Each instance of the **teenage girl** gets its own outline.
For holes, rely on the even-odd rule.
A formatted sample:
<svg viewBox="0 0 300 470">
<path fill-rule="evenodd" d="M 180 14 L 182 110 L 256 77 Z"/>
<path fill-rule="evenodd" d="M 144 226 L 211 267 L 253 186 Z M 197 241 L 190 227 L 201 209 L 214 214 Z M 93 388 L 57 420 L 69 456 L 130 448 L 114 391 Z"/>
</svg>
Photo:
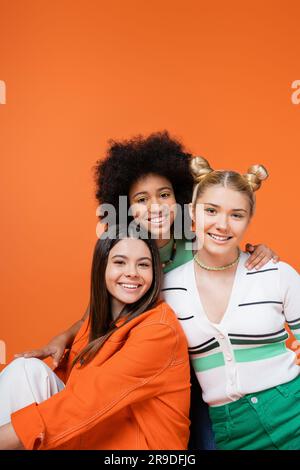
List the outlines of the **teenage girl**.
<svg viewBox="0 0 300 470">
<path fill-rule="evenodd" d="M 90 315 L 82 326 L 64 363 L 59 372 L 59 377 L 40 360 L 19 358 L 6 367 L 0 375 L 0 449 L 170 449 L 186 449 L 189 433 L 190 368 L 185 337 L 176 317 L 168 305 L 159 300 L 161 285 L 161 267 L 157 247 L 151 240 L 133 238 L 125 232 L 117 231 L 116 238 L 106 237 L 97 241 L 94 253 L 91 280 Z"/>
<path fill-rule="evenodd" d="M 255 203 L 254 193 L 268 175 L 265 168 L 258 165 L 251 167 L 245 176 L 232 171 L 213 171 L 205 159 L 197 158 L 192 163 L 197 184 L 194 190 L 191 212 L 199 246 L 193 260 L 167 274 L 163 291 L 166 300 L 175 310 L 188 339 L 190 356 L 198 380 L 203 392 L 203 398 L 208 405 L 218 449 L 300 449 L 300 369 L 294 352 L 285 346 L 288 335 L 285 325 L 287 323 L 297 339 L 300 339 L 300 276 L 290 265 L 282 262 L 276 265 L 269 261 L 262 269 L 249 271 L 244 267 L 249 255 L 241 252 L 239 246 L 253 215 Z"/>
</svg>

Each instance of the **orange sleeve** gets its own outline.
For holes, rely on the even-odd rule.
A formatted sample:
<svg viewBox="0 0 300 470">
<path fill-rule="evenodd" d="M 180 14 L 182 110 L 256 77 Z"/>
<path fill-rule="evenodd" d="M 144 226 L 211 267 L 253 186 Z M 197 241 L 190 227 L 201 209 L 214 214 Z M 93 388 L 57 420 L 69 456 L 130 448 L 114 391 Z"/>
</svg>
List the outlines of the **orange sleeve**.
<svg viewBox="0 0 300 470">
<path fill-rule="evenodd" d="M 60 363 L 53 371 L 66 385 L 72 369 L 72 365 L 73 361 L 78 353 L 88 344 L 89 334 L 89 319 L 86 319 L 82 325 L 75 338 L 70 350 L 66 350 L 64 355 Z"/>
<path fill-rule="evenodd" d="M 168 324 L 154 323 L 137 326 L 133 329 L 123 347 L 103 364 L 97 366 L 96 359 L 78 372 L 75 379 L 71 376 L 66 388 L 49 399 L 38 405 L 34 404 L 20 410 L 12 415 L 12 424 L 18 436 L 26 449 L 54 449 L 77 437 L 103 420 L 108 418 L 130 404 L 143 400 L 162 392 L 165 386 L 165 376 L 163 372 L 172 362 L 176 350 L 178 335 L 176 328 Z"/>
</svg>

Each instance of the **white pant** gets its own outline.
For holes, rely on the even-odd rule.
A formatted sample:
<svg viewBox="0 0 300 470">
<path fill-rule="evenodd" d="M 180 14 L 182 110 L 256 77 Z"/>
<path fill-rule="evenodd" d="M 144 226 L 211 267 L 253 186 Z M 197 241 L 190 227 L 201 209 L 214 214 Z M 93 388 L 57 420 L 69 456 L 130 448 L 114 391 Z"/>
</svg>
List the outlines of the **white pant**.
<svg viewBox="0 0 300 470">
<path fill-rule="evenodd" d="M 33 403 L 40 403 L 60 391 L 64 388 L 64 384 L 48 366 L 41 360 L 34 358 L 18 358 L 8 365 L 0 374 L 0 426 L 10 422 L 12 413 Z"/>
</svg>

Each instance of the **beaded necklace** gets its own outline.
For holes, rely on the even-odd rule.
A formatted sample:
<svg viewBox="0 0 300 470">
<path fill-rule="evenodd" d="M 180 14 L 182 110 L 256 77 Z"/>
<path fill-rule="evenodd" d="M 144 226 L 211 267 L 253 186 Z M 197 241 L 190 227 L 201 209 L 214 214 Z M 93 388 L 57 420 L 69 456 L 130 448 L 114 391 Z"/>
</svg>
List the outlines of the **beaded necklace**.
<svg viewBox="0 0 300 470">
<path fill-rule="evenodd" d="M 240 255 L 240 250 L 238 250 L 238 254 L 235 260 L 232 262 L 223 266 L 219 266 L 213 267 L 215 266 L 208 266 L 201 262 L 198 258 L 197 254 L 195 254 L 194 259 L 197 264 L 202 268 L 209 271 L 222 271 L 228 269 L 232 267 L 239 261 Z"/>
<path fill-rule="evenodd" d="M 169 260 L 166 261 L 162 263 L 162 267 L 164 270 L 164 268 L 172 263 L 175 257 L 176 253 L 176 241 L 174 240 L 172 248 L 172 252 L 170 257 Z"/>
</svg>

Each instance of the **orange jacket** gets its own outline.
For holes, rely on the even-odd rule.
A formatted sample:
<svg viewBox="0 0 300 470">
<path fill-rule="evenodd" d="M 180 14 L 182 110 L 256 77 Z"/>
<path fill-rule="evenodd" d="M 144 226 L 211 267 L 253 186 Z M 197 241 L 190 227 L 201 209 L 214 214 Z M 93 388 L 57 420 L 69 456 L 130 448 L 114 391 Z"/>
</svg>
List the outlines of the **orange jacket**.
<svg viewBox="0 0 300 470">
<path fill-rule="evenodd" d="M 146 312 L 118 329 L 106 342 L 92 361 L 82 368 L 77 364 L 70 373 L 70 366 L 75 355 L 87 343 L 88 333 L 86 320 L 75 339 L 70 355 L 63 371 L 57 370 L 58 375 L 64 380 L 68 377 L 65 389 L 40 404 L 32 404 L 12 414 L 12 424 L 18 436 L 26 449 L 179 449 L 186 449 L 188 440 L 189 429 L 190 372 L 186 340 L 182 329 L 174 313 L 166 303 L 160 302 L 155 308 Z"/>
</svg>

